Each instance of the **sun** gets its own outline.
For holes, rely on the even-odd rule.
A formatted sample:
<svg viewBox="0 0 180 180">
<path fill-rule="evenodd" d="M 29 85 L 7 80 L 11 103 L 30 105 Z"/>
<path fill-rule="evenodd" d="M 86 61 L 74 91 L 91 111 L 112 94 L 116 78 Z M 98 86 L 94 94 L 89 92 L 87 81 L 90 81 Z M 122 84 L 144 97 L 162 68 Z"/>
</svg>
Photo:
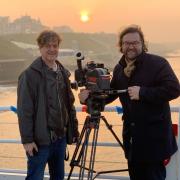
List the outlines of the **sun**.
<svg viewBox="0 0 180 180">
<path fill-rule="evenodd" d="M 85 23 L 89 21 L 90 20 L 89 15 L 90 14 L 86 11 L 82 11 L 80 14 L 80 20 Z"/>
</svg>

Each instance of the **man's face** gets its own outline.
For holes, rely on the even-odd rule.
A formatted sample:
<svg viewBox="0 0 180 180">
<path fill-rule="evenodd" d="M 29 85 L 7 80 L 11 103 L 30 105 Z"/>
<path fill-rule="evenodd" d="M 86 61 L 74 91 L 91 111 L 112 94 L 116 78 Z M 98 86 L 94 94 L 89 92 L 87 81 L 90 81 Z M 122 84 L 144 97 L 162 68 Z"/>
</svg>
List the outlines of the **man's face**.
<svg viewBox="0 0 180 180">
<path fill-rule="evenodd" d="M 136 33 L 129 33 L 123 36 L 122 41 L 122 52 L 125 56 L 127 60 L 132 60 L 136 59 L 136 57 L 142 53 L 142 42 L 140 37 L 138 33 L 134 32 Z"/>
<path fill-rule="evenodd" d="M 51 41 L 43 46 L 44 47 L 40 47 L 40 52 L 43 60 L 47 62 L 53 62 L 57 59 L 59 48 L 58 40 L 54 40 L 56 41 Z"/>
</svg>

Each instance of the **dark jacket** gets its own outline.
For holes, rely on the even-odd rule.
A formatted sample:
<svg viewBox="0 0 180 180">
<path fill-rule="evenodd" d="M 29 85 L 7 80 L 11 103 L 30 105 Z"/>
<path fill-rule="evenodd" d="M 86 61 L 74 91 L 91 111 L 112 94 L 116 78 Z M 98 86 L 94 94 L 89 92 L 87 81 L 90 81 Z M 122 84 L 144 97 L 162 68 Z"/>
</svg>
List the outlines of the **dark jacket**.
<svg viewBox="0 0 180 180">
<path fill-rule="evenodd" d="M 173 133 L 172 126 L 170 109 L 169 105 L 169 101 L 176 98 L 180 95 L 180 86 L 178 80 L 170 66 L 168 62 L 163 58 L 158 56 L 145 53 L 142 53 L 137 59 L 135 63 L 136 68 L 130 78 L 126 77 L 123 70 L 126 65 L 124 55 L 116 66 L 113 73 L 113 78 L 111 82 L 111 87 L 115 89 L 126 89 L 131 86 L 140 86 L 140 100 L 130 100 L 128 93 L 123 93 L 119 95 L 120 100 L 123 108 L 123 139 L 126 158 L 130 160 L 142 162 L 150 162 L 161 161 L 169 157 L 177 151 L 177 146 L 175 138 Z"/>
<path fill-rule="evenodd" d="M 20 75 L 18 83 L 17 97 L 18 97 L 17 103 L 18 113 L 18 118 L 21 138 L 23 144 L 28 143 L 35 142 L 39 145 L 47 145 L 51 143 L 50 136 L 50 132 L 48 126 L 47 127 L 48 107 L 47 101 L 48 95 L 46 89 L 46 78 L 42 59 L 39 57 Z M 68 110 L 69 118 L 67 130 L 67 143 L 70 144 L 72 143 L 72 138 L 78 136 L 78 122 L 77 122 L 75 109 L 73 105 L 74 101 L 74 97 L 70 88 L 70 83 L 68 77 L 68 71 L 63 68 L 63 72 L 67 86 L 67 95 L 68 101 L 66 104 Z"/>
</svg>

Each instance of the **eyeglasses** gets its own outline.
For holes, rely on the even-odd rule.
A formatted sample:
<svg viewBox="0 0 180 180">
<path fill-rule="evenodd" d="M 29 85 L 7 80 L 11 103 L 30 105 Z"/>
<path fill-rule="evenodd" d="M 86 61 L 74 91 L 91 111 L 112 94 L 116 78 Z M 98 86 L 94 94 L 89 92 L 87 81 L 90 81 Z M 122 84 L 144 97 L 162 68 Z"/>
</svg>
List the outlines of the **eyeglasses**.
<svg viewBox="0 0 180 180">
<path fill-rule="evenodd" d="M 139 41 L 133 41 L 131 42 L 125 41 L 121 43 L 123 44 L 121 45 L 127 46 L 127 47 L 131 45 L 133 46 L 137 46 L 141 44 L 141 42 Z"/>
</svg>

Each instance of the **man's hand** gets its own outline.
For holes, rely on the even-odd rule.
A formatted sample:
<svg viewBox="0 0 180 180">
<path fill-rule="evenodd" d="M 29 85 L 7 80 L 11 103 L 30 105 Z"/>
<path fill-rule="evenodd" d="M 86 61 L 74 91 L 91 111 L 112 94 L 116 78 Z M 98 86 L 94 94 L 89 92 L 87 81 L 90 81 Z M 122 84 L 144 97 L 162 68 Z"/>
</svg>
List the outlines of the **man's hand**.
<svg viewBox="0 0 180 180">
<path fill-rule="evenodd" d="M 133 87 L 128 87 L 128 93 L 130 97 L 131 100 L 139 100 L 139 96 L 140 86 L 131 86 Z"/>
<path fill-rule="evenodd" d="M 73 137 L 73 143 L 77 143 L 79 141 L 79 137 Z"/>
<path fill-rule="evenodd" d="M 81 89 L 79 94 L 78 95 L 79 99 L 82 104 L 85 103 L 86 99 L 88 98 L 89 94 L 90 91 L 86 89 Z"/>
<path fill-rule="evenodd" d="M 38 151 L 37 145 L 33 142 L 31 143 L 23 144 L 25 151 L 31 156 L 35 155 L 33 154 L 33 150 L 35 150 L 37 153 Z"/>
</svg>

